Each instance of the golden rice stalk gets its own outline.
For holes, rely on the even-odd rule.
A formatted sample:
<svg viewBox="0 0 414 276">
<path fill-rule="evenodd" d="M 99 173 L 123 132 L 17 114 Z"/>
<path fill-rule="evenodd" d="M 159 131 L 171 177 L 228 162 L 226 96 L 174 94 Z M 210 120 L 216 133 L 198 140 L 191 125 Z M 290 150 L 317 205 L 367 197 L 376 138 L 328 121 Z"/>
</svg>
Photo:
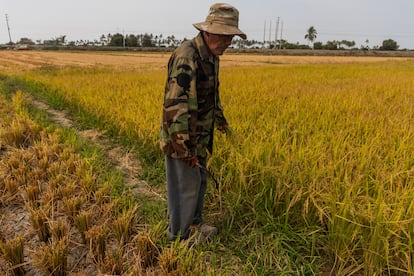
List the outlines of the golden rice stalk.
<svg viewBox="0 0 414 276">
<path fill-rule="evenodd" d="M 142 266 L 142 258 L 139 253 L 132 252 L 132 256 L 129 258 L 129 262 L 133 264 L 134 265 L 129 266 L 128 270 L 126 273 L 126 275 L 158 275 L 156 274 L 152 274 L 146 273 L 146 271 Z"/>
<path fill-rule="evenodd" d="M 57 206 L 59 201 L 59 196 L 57 192 L 51 189 L 47 189 L 42 193 L 40 201 L 41 201 L 41 206 L 48 205 L 53 206 Z"/>
<path fill-rule="evenodd" d="M 145 232 L 140 232 L 135 236 L 133 241 L 137 252 L 137 254 L 140 258 L 141 263 L 140 261 L 142 267 L 145 268 L 152 266 L 154 266 L 157 260 L 157 258 L 160 253 L 159 249 L 150 236 L 149 233 Z"/>
<path fill-rule="evenodd" d="M 180 259 L 180 255 L 178 254 L 177 254 L 180 247 L 180 244 L 185 244 L 178 241 L 177 241 L 173 243 L 172 243 L 170 247 L 168 247 L 164 248 L 158 258 L 158 264 L 160 268 L 164 273 L 168 275 L 170 273 L 176 273 L 178 269 Z"/>
<path fill-rule="evenodd" d="M 23 266 L 24 264 L 24 241 L 22 236 L 20 236 L 8 241 L 0 241 L 0 251 L 5 260 L 11 264 L 12 268 L 10 269 L 12 274 L 12 275 L 21 276 L 25 275 L 25 271 Z"/>
<path fill-rule="evenodd" d="M 65 185 L 61 185 L 58 189 L 59 198 L 63 199 L 66 198 L 73 198 L 76 194 L 76 189 L 77 187 L 75 183 L 68 183 Z M 62 181 L 63 183 L 63 180 Z"/>
<path fill-rule="evenodd" d="M 80 161 L 77 165 L 74 172 L 76 177 L 81 178 L 82 178 L 86 171 L 90 170 L 90 167 L 86 162 Z"/>
<path fill-rule="evenodd" d="M 75 227 L 79 230 L 83 242 L 86 243 L 86 238 L 85 234 L 90 228 L 92 224 L 92 212 L 89 210 L 85 211 L 83 211 L 76 215 L 74 219 L 74 223 Z"/>
<path fill-rule="evenodd" d="M 113 218 L 116 208 L 116 207 L 119 203 L 119 199 L 114 198 L 108 203 L 106 203 L 100 206 L 100 212 L 102 217 L 109 218 Z"/>
<path fill-rule="evenodd" d="M 116 250 L 109 252 L 107 252 L 106 256 L 103 262 L 99 263 L 100 268 L 103 272 L 108 273 L 111 275 L 123 275 L 125 271 L 124 265 L 123 250 L 122 246 L 120 245 Z"/>
<path fill-rule="evenodd" d="M 27 113 L 27 111 L 25 107 L 27 104 L 27 103 L 26 97 L 23 96 L 23 92 L 20 89 L 16 91 L 16 92 L 12 97 L 12 106 L 15 113 L 22 115 L 26 115 Z"/>
<path fill-rule="evenodd" d="M 4 161 L 3 168 L 5 171 L 9 172 L 14 170 L 20 167 L 22 162 L 20 154 L 15 154 L 18 152 L 15 150 L 11 152 L 11 154 L 7 157 L 7 161 Z"/>
<path fill-rule="evenodd" d="M 25 141 L 24 132 L 24 128 L 23 124 L 13 120 L 7 128 L 8 131 L 3 131 L 0 133 L 0 137 L 5 144 L 11 146 L 17 147 L 19 145 L 23 145 Z"/>
<path fill-rule="evenodd" d="M 67 264 L 68 248 L 69 239 L 66 235 L 64 238 L 58 241 L 53 241 L 50 246 L 43 244 L 40 249 L 36 251 L 36 252 L 33 256 L 34 265 L 40 270 L 44 272 L 48 275 L 60 276 L 64 276 L 68 274 Z"/>
<path fill-rule="evenodd" d="M 25 185 L 29 182 L 28 176 L 26 172 L 27 168 L 22 164 L 20 167 L 12 171 L 11 174 L 16 183 L 14 185 L 14 183 L 11 185 L 18 187 Z M 10 187 L 12 188 L 7 188 L 9 189 L 9 193 L 12 194 L 14 192 L 10 191 L 14 189 L 14 187 Z"/>
<path fill-rule="evenodd" d="M 48 169 L 50 165 L 50 161 L 48 156 L 42 156 L 38 161 L 38 163 L 37 164 L 40 169 L 44 171 L 48 171 L 46 170 Z"/>
<path fill-rule="evenodd" d="M 123 213 L 113 221 L 112 226 L 113 231 L 120 244 L 125 244 L 130 241 L 132 235 L 136 230 L 138 225 L 136 224 L 138 223 L 137 212 L 138 207 L 137 205 Z"/>
<path fill-rule="evenodd" d="M 9 177 L 6 177 L 4 180 L 4 182 L 5 188 L 9 195 L 9 197 L 14 197 L 18 192 L 19 188 L 19 184 L 17 180 L 13 178 Z"/>
<path fill-rule="evenodd" d="M 50 230 L 52 238 L 53 239 L 57 241 L 64 239 L 67 235 L 68 235 L 70 227 L 66 221 L 61 219 L 60 219 L 56 221 L 52 223 L 51 222 Z"/>
<path fill-rule="evenodd" d="M 27 204 L 33 209 L 37 209 L 39 207 L 40 189 L 39 185 L 29 185 L 23 190 L 23 194 Z"/>
<path fill-rule="evenodd" d="M 105 259 L 106 243 L 108 235 L 108 229 L 106 225 L 96 225 L 92 227 L 85 233 L 86 238 L 90 245 L 90 251 L 92 256 L 95 263 L 99 263 L 103 261 Z"/>
<path fill-rule="evenodd" d="M 7 129 L 9 130 L 6 132 L 2 132 L 1 137 L 2 141 L 7 145 L 15 147 L 28 147 L 33 141 L 39 137 L 40 129 L 39 125 L 38 125 L 29 119 L 20 117 L 13 119 Z"/>
<path fill-rule="evenodd" d="M 29 207 L 30 216 L 30 220 L 32 224 L 32 226 L 35 230 L 38 235 L 39 239 L 44 242 L 47 242 L 48 240 L 51 236 L 50 227 L 48 223 L 48 217 L 50 217 L 50 207 L 44 207 L 40 209 L 30 209 Z"/>
<path fill-rule="evenodd" d="M 62 163 L 58 162 L 52 162 L 49 166 L 49 168 L 55 167 L 54 171 L 56 172 L 54 173 L 50 173 L 48 179 L 49 177 L 48 184 L 48 188 L 51 190 L 59 192 L 57 194 L 60 196 L 59 190 L 64 186 L 64 179 L 62 175 Z"/>
<path fill-rule="evenodd" d="M 0 241 L 4 242 L 6 240 L 2 232 L 0 230 Z M 4 215 L 0 215 L 0 224 L 4 223 L 3 222 L 2 220 L 3 220 Z"/>
<path fill-rule="evenodd" d="M 59 155 L 59 158 L 63 160 L 67 160 L 71 158 L 70 157 L 74 155 L 73 151 L 74 150 L 68 147 L 63 147 L 61 151 L 60 151 L 58 155 Z"/>
<path fill-rule="evenodd" d="M 91 199 L 93 196 L 93 194 L 96 190 L 97 186 L 96 181 L 96 177 L 89 171 L 85 171 L 81 179 L 80 178 L 79 186 L 81 187 L 83 194 L 84 195 L 88 198 L 86 199 Z"/>
<path fill-rule="evenodd" d="M 46 177 L 47 177 L 45 171 L 37 167 L 32 167 L 31 171 L 28 174 L 28 178 L 31 179 L 32 182 L 35 182 L 40 181 Z"/>
<path fill-rule="evenodd" d="M 73 197 L 71 198 L 64 198 L 62 202 L 63 204 L 64 211 L 65 211 L 70 221 L 72 222 L 74 221 L 74 217 L 80 212 L 82 206 L 85 201 L 86 200 L 82 197 Z"/>
<path fill-rule="evenodd" d="M 95 203 L 100 206 L 110 203 L 111 199 L 111 191 L 112 187 L 109 183 L 105 183 L 104 185 L 97 190 L 94 194 Z"/>
<path fill-rule="evenodd" d="M 6 144 L 2 141 L 2 137 L 4 132 L 5 132 L 3 124 L 2 125 L 0 120 L 0 157 L 7 149 Z"/>
</svg>

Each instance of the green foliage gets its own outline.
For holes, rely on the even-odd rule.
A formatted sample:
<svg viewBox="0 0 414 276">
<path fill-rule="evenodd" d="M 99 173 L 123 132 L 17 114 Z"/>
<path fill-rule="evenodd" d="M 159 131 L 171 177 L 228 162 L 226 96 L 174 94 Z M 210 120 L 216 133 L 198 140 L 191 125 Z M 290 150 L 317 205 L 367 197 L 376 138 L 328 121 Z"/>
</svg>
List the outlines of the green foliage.
<svg viewBox="0 0 414 276">
<path fill-rule="evenodd" d="M 379 48 L 382 50 L 387 50 L 394 51 L 398 49 L 399 47 L 399 46 L 396 41 L 395 41 L 391 39 L 387 39 L 382 42 L 382 46 Z"/>
<path fill-rule="evenodd" d="M 342 40 L 341 42 L 340 40 L 340 45 L 343 45 L 349 48 L 354 47 L 356 45 L 355 41 Z"/>
<path fill-rule="evenodd" d="M 313 45 L 314 49 L 318 49 L 319 50 L 323 49 L 324 46 L 322 42 L 315 42 Z"/>
<path fill-rule="evenodd" d="M 36 44 L 29 38 L 25 37 L 21 38 L 17 43 L 18 44 L 23 44 L 32 45 Z"/>
<path fill-rule="evenodd" d="M 313 27 L 315 26 L 310 26 L 312 27 L 309 27 L 305 36 L 303 37 L 308 40 L 309 40 L 309 42 L 313 43 L 313 42 L 317 37 L 317 30 Z"/>
<path fill-rule="evenodd" d="M 135 47 L 139 46 L 138 44 L 138 40 L 137 36 L 131 34 L 126 36 L 125 41 L 127 47 Z"/>
<path fill-rule="evenodd" d="M 153 42 L 153 37 L 151 33 L 151 35 L 146 33 L 145 33 L 143 37 L 142 38 L 142 46 L 145 47 L 153 47 L 156 45 Z"/>
<path fill-rule="evenodd" d="M 122 34 L 118 33 L 117 33 L 113 35 L 112 35 L 109 42 L 109 46 L 113 46 L 120 47 L 124 46 L 124 36 Z"/>
<path fill-rule="evenodd" d="M 286 49 L 309 49 L 311 48 L 307 45 L 299 44 L 300 43 L 295 44 L 286 42 L 287 43 L 283 43 L 283 48 Z"/>
<path fill-rule="evenodd" d="M 338 45 L 336 41 L 327 41 L 326 45 L 325 45 L 324 49 L 331 50 L 336 50 L 338 49 Z"/>
</svg>

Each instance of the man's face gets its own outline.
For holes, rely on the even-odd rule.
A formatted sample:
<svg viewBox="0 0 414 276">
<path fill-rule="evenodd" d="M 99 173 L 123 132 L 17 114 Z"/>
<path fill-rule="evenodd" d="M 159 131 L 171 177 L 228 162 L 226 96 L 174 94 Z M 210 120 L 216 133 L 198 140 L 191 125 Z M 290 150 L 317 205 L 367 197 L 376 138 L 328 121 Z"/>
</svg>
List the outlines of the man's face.
<svg viewBox="0 0 414 276">
<path fill-rule="evenodd" d="M 205 32 L 204 39 L 210 50 L 214 55 L 222 55 L 226 49 L 230 46 L 234 35 L 223 35 L 213 34 Z"/>
</svg>

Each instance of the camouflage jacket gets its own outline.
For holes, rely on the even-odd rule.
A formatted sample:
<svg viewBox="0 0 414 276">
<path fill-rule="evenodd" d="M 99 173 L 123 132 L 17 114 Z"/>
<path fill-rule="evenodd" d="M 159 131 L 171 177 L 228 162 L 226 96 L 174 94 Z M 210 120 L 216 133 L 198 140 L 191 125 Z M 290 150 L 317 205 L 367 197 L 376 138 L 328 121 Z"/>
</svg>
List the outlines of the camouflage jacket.
<svg viewBox="0 0 414 276">
<path fill-rule="evenodd" d="M 218 88 L 219 84 L 218 79 L 219 57 L 212 55 L 200 34 L 190 41 L 186 41 L 179 47 L 174 52 L 170 58 L 168 65 L 168 74 L 165 89 L 160 142 L 161 148 L 166 155 L 175 158 L 184 158 L 194 156 L 206 157 L 207 151 L 212 152 L 213 130 L 214 124 L 221 125 L 227 125 L 227 124 L 220 101 Z"/>
</svg>

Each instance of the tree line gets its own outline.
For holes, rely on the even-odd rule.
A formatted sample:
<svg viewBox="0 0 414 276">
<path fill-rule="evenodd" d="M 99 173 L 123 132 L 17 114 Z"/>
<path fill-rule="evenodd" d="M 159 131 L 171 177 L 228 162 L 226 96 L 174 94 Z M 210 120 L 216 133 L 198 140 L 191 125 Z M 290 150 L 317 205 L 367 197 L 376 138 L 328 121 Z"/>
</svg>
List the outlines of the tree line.
<svg viewBox="0 0 414 276">
<path fill-rule="evenodd" d="M 99 39 L 91 40 L 84 40 L 68 41 L 65 34 L 49 40 L 38 40 L 34 41 L 29 38 L 21 38 L 16 44 L 35 45 L 58 46 L 92 46 L 123 47 L 162 47 L 175 48 L 188 38 L 178 39 L 173 35 L 165 36 L 161 34 L 155 35 L 151 33 L 137 34 L 126 34 L 116 33 L 114 34 L 102 34 Z M 357 49 L 368 50 L 372 49 L 377 50 L 398 50 L 399 46 L 397 42 L 392 39 L 383 40 L 382 45 L 375 46 L 371 48 L 368 46 L 369 42 L 367 39 L 365 45 L 356 46 L 355 41 L 343 40 L 334 40 L 323 43 L 316 40 L 318 32 L 312 25 L 307 31 L 303 38 L 309 41 L 309 44 L 292 43 L 282 39 L 273 41 L 243 40 L 238 38 L 234 38 L 230 48 L 243 49 L 308 49 L 331 50 Z"/>
<path fill-rule="evenodd" d="M 329 41 L 325 44 L 318 42 L 314 42 L 317 37 L 317 32 L 316 27 L 312 26 L 308 28 L 304 38 L 313 44 L 313 49 L 324 49 L 329 50 L 346 49 L 340 45 L 345 45 L 348 49 L 355 48 L 356 43 L 353 41 L 342 40 L 340 41 L 332 40 L 334 41 Z M 391 39 L 387 39 L 383 41 L 381 46 L 374 46 L 373 49 L 378 50 L 398 50 L 399 46 L 395 40 Z M 367 38 L 365 46 L 361 45 L 360 49 L 369 50 L 369 46 L 368 45 L 369 41 Z"/>
<path fill-rule="evenodd" d="M 51 39 L 42 41 L 37 39 L 35 43 L 31 38 L 21 38 L 16 44 L 38 45 L 57 46 L 102 46 L 125 47 L 176 47 L 183 41 L 178 39 L 173 35 L 167 36 L 165 37 L 161 34 L 157 35 L 145 33 L 146 34 L 137 34 L 139 35 L 130 34 L 124 35 L 120 33 L 110 34 L 102 34 L 99 39 L 89 40 L 84 40 L 68 41 L 65 34 Z"/>
</svg>

